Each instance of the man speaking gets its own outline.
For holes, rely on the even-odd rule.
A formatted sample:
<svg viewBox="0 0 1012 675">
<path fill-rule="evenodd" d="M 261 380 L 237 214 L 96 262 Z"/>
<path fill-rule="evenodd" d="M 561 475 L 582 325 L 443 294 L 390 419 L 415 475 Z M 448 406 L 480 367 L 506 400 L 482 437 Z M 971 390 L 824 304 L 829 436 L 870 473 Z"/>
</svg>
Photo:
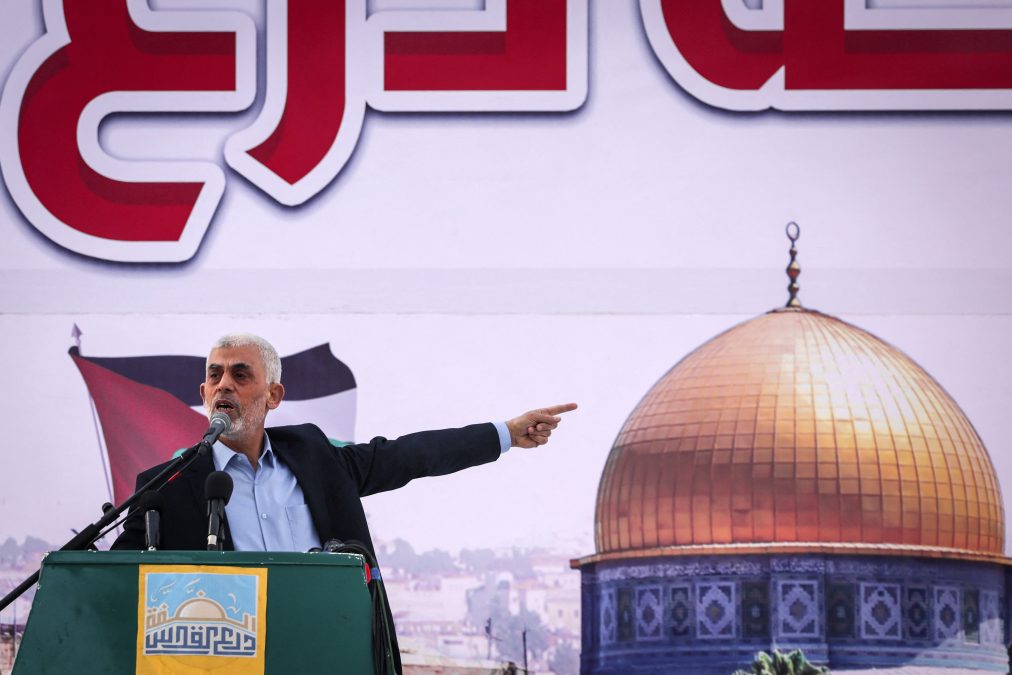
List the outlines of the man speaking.
<svg viewBox="0 0 1012 675">
<path fill-rule="evenodd" d="M 320 429 L 310 424 L 264 429 L 266 414 L 282 403 L 281 362 L 276 350 L 263 338 L 243 333 L 219 338 L 207 358 L 206 377 L 199 390 L 209 416 L 223 412 L 232 423 L 214 444 L 211 452 L 197 458 L 191 466 L 175 476 L 160 490 L 165 499 L 161 518 L 160 549 L 203 550 L 208 546 L 205 480 L 215 470 L 230 474 L 234 488 L 225 508 L 224 549 L 242 551 L 306 551 L 332 539 L 360 542 L 375 555 L 360 497 L 400 487 L 418 477 L 443 475 L 496 460 L 512 446 L 530 448 L 545 444 L 560 421 L 560 414 L 577 408 L 574 403 L 533 410 L 505 422 L 478 424 L 457 429 L 417 432 L 392 440 L 377 437 L 368 443 L 335 447 Z M 140 549 L 144 547 L 143 518 L 129 518 L 113 549 Z M 139 475 L 136 486 L 145 485 L 164 465 L 157 466 Z"/>
</svg>

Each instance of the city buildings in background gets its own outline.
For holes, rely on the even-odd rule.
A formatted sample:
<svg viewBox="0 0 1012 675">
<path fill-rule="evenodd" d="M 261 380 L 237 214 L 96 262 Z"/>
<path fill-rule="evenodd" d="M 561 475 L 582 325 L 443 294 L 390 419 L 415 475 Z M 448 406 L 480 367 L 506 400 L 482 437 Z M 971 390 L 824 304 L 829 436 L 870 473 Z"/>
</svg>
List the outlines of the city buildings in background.
<svg viewBox="0 0 1012 675">
<path fill-rule="evenodd" d="M 525 644 L 529 671 L 574 675 L 579 672 L 580 616 L 580 577 L 570 567 L 571 551 L 511 548 L 462 550 L 455 555 L 439 549 L 418 553 L 404 540 L 378 543 L 377 550 L 405 664 L 435 662 L 456 667 L 491 667 L 512 662 L 523 669 Z"/>
<path fill-rule="evenodd" d="M 0 597 L 5 596 L 38 568 L 46 552 L 54 547 L 39 538 L 28 537 L 20 544 L 10 537 L 0 545 Z M 10 675 L 21 640 L 34 596 L 34 588 L 28 590 L 24 595 L 0 613 L 0 675 Z"/>
</svg>

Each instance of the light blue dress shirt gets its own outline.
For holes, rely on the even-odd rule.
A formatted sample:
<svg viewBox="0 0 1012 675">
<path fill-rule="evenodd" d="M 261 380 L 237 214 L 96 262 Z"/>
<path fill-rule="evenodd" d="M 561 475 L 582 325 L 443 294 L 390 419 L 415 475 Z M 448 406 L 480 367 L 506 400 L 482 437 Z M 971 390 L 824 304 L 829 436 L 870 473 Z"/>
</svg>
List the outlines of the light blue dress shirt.
<svg viewBox="0 0 1012 675">
<path fill-rule="evenodd" d="M 245 455 L 232 451 L 219 440 L 213 446 L 213 461 L 216 470 L 228 473 L 233 481 L 233 492 L 226 506 L 226 515 L 235 551 L 306 551 L 321 544 L 302 490 L 290 469 L 273 454 L 269 437 L 265 434 L 264 447 L 255 471 Z M 508 428 L 504 422 L 495 422 L 495 426 L 499 437 L 501 454 L 509 450 L 511 443 Z"/>
<path fill-rule="evenodd" d="M 265 435 L 264 448 L 255 471 L 245 455 L 233 451 L 219 441 L 213 446 L 213 459 L 216 470 L 228 472 L 233 481 L 233 493 L 226 507 L 226 514 L 235 551 L 306 551 L 321 544 L 302 491 L 294 475 L 286 465 L 278 460 L 272 450 L 269 438 Z"/>
</svg>

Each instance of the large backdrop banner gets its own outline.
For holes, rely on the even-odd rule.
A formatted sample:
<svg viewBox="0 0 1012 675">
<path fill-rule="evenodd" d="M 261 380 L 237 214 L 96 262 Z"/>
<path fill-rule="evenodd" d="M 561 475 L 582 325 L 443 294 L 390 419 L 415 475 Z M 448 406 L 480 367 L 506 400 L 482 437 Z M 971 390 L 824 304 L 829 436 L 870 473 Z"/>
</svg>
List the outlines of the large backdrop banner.
<svg viewBox="0 0 1012 675">
<path fill-rule="evenodd" d="M 268 337 L 284 358 L 289 398 L 268 422 L 315 421 L 335 440 L 351 441 L 512 417 L 530 408 L 573 400 L 579 402 L 544 449 L 512 451 L 495 463 L 365 500 L 376 540 L 404 539 L 418 550 L 550 545 L 574 557 L 594 552 L 595 493 L 609 451 L 627 416 L 658 378 L 699 345 L 734 325 L 787 303 L 788 221 L 799 223 L 800 303 L 858 325 L 905 352 L 936 379 L 962 408 L 988 450 L 1003 489 L 1012 486 L 1008 417 L 1012 404 L 1012 1 L 872 0 L 4 0 L 0 24 L 0 327 L 4 441 L 0 449 L 0 539 L 63 541 L 130 490 L 135 472 L 198 440 L 204 424 L 197 390 L 209 345 L 224 332 L 249 331 Z"/>
</svg>

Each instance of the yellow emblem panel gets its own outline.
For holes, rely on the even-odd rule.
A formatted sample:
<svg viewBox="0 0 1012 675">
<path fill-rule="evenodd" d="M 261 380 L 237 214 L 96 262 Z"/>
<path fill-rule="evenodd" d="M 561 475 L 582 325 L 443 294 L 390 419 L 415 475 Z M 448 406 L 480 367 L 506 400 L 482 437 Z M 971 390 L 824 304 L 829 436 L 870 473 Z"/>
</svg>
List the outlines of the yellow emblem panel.
<svg viewBox="0 0 1012 675">
<path fill-rule="evenodd" d="M 218 675 L 245 674 L 263 674 L 265 665 L 267 569 L 238 567 L 181 565 L 139 565 L 136 670 L 137 675 L 214 673 Z"/>
</svg>

